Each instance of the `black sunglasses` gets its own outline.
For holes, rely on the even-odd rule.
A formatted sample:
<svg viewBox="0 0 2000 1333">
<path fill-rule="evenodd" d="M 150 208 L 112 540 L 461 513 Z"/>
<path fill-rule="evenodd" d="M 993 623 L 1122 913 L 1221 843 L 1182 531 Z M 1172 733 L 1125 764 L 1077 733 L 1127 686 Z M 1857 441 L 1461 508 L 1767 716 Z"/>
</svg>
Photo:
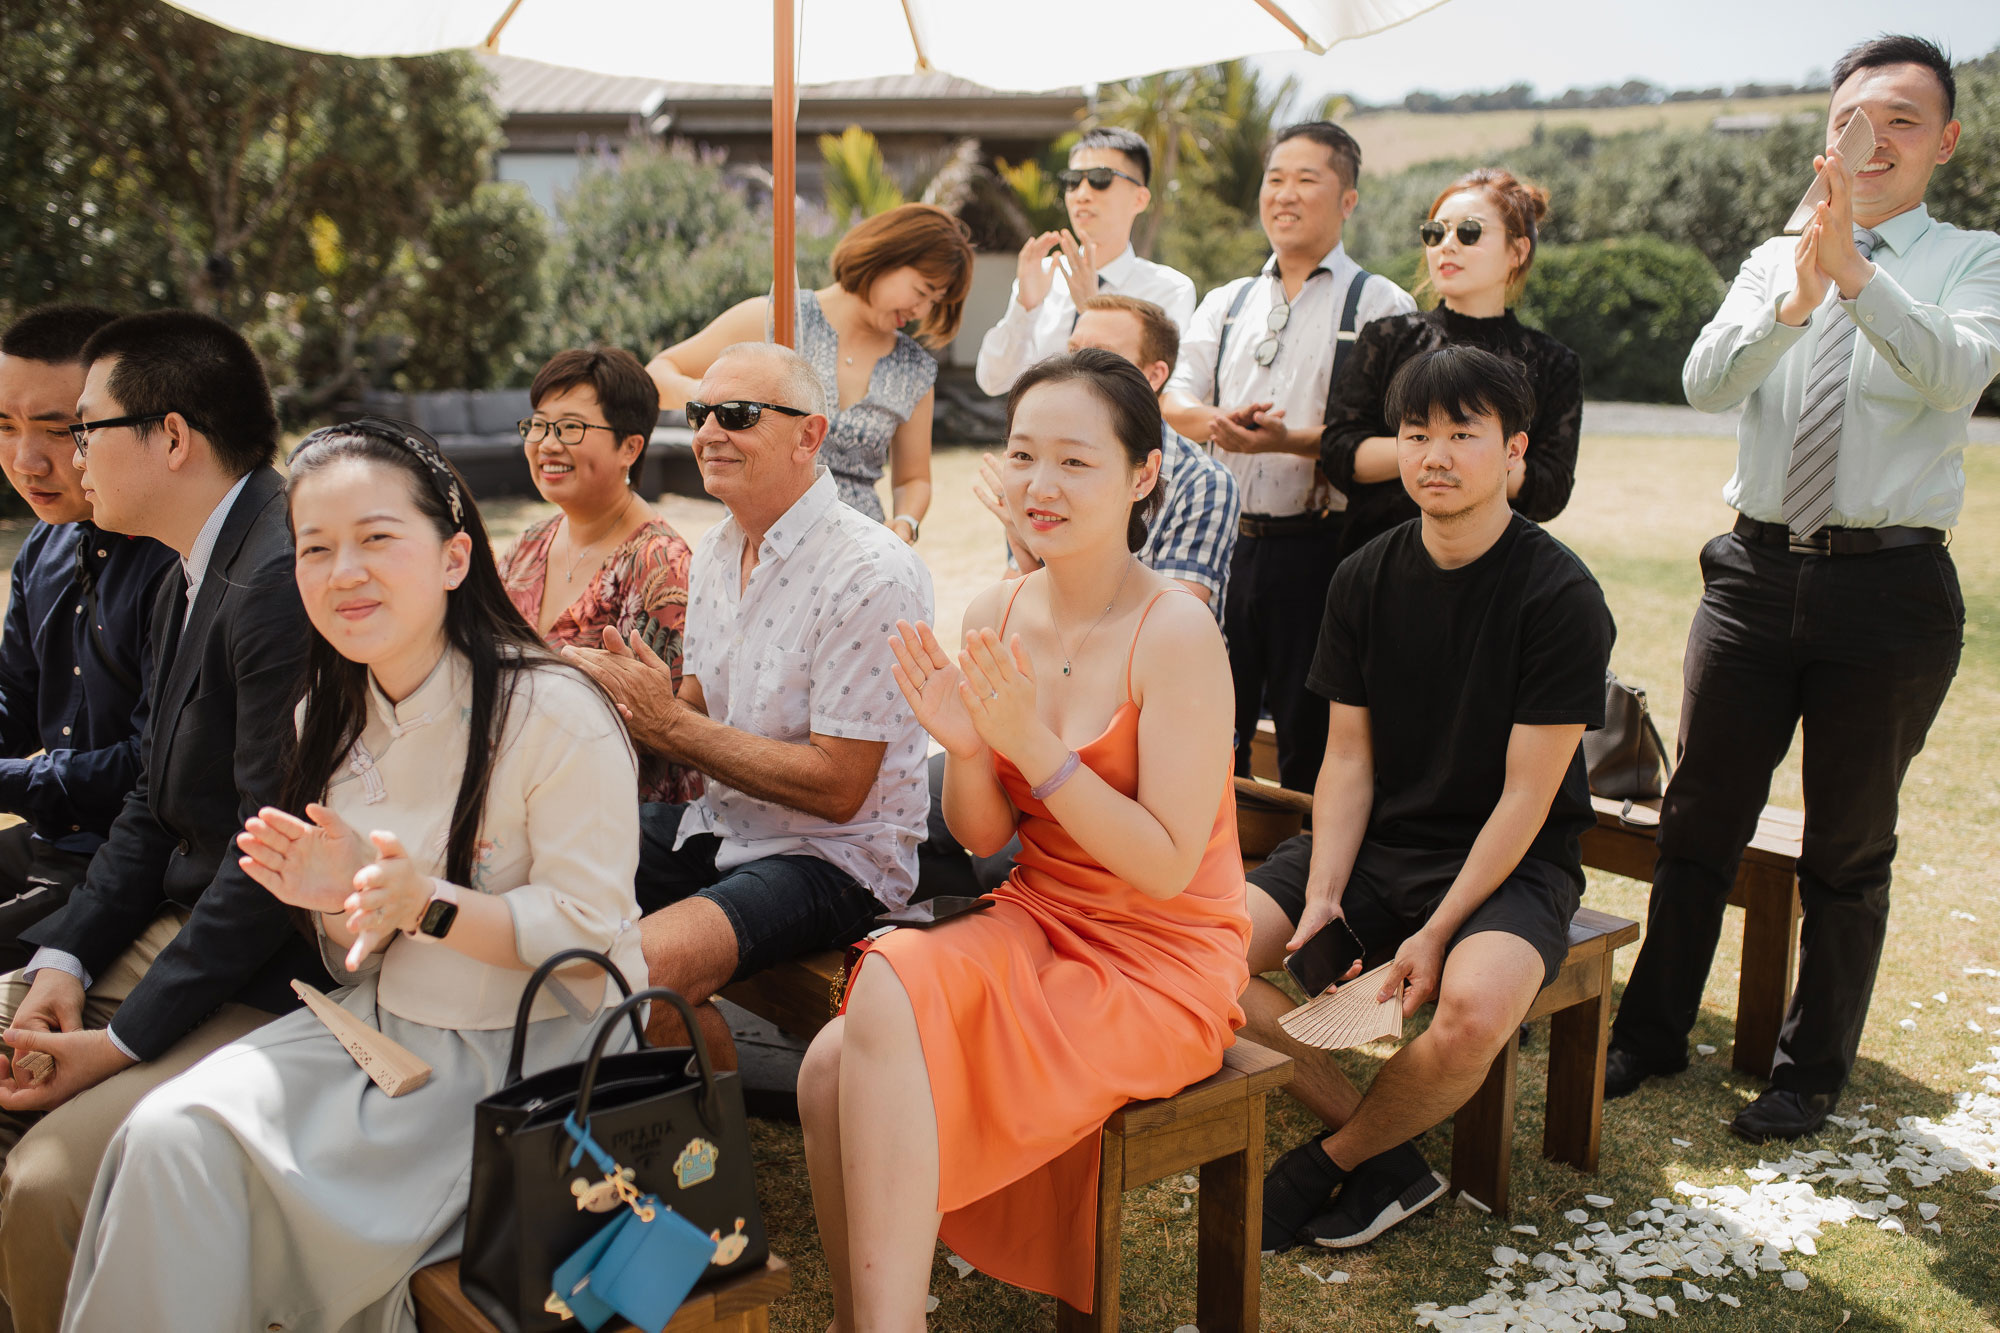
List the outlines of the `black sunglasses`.
<svg viewBox="0 0 2000 1333">
<path fill-rule="evenodd" d="M 1143 188 L 1145 183 L 1130 174 L 1108 167 L 1094 167 L 1085 169 L 1065 169 L 1057 174 L 1057 179 L 1065 193 L 1073 192 L 1082 184 L 1087 182 L 1094 191 L 1104 191 L 1110 188 L 1114 178 L 1127 180 Z"/>
<path fill-rule="evenodd" d="M 67 427 L 77 452 L 87 457 L 90 432 L 124 426 L 135 426 L 154 421 L 162 421 L 168 413 L 132 415 L 86 422 L 72 423 Z"/>
<path fill-rule="evenodd" d="M 1470 247 L 1478 244 L 1483 232 L 1483 225 L 1479 219 L 1469 218 L 1459 222 L 1454 230 L 1460 244 Z M 1419 230 L 1423 244 L 1428 248 L 1434 248 L 1443 242 L 1448 231 L 1445 224 L 1433 219 L 1421 223 Z"/>
<path fill-rule="evenodd" d="M 795 417 L 806 417 L 812 414 L 804 410 L 778 404 L 745 400 L 734 400 L 712 404 L 691 400 L 686 403 L 685 411 L 690 428 L 700 430 L 712 412 L 723 430 L 735 432 L 751 429 L 757 424 L 763 411 L 767 409 Z"/>
</svg>

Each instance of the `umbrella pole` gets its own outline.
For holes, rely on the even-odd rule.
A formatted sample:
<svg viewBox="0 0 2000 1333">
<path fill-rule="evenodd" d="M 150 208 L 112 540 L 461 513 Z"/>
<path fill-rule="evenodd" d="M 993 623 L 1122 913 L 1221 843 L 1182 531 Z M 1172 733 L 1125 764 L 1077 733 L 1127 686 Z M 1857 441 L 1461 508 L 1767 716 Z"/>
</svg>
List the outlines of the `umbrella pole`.
<svg viewBox="0 0 2000 1333">
<path fill-rule="evenodd" d="M 796 345 L 795 327 L 796 123 L 794 0 L 774 0 L 774 73 L 772 114 L 773 188 L 773 247 L 772 326 L 774 341 L 787 347 Z"/>
</svg>

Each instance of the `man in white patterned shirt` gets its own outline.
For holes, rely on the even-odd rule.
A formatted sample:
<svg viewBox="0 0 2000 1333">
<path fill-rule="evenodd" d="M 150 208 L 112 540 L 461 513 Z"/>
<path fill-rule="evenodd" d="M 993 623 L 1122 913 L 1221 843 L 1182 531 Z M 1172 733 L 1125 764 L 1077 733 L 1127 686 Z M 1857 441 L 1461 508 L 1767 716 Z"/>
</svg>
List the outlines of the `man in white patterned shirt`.
<svg viewBox="0 0 2000 1333">
<path fill-rule="evenodd" d="M 893 683 L 888 639 L 897 620 L 932 620 L 932 584 L 926 567 L 894 533 L 841 502 L 817 455 L 828 426 L 824 391 L 809 363 L 788 348 L 741 343 L 718 355 L 687 408 L 704 485 L 731 515 L 701 539 L 690 566 L 684 674 L 677 697 L 666 665 L 640 643 L 627 648 L 607 629 L 607 651 L 567 649 L 625 709 L 635 743 L 706 774 L 706 793 L 690 805 L 645 805 L 637 893 L 642 910 L 641 939 L 652 983 L 671 987 L 699 1006 L 724 984 L 810 950 L 848 943 L 867 932 L 876 913 L 907 903 L 916 881 L 916 848 L 926 832 L 925 735 Z M 726 1040 L 727 1027 L 707 1010 L 704 1031 Z"/>
<path fill-rule="evenodd" d="M 1345 220 L 1356 205 L 1360 150 L 1350 134 L 1331 122 L 1314 120 L 1282 129 L 1268 157 L 1260 197 L 1260 217 L 1274 253 L 1260 272 L 1209 292 L 1184 332 L 1178 364 L 1161 402 L 1166 419 L 1182 436 L 1208 447 L 1241 483 L 1243 511 L 1223 621 L 1237 694 L 1237 771 L 1245 775 L 1258 719 L 1267 708 L 1276 724 L 1281 782 L 1294 790 L 1311 791 L 1325 745 L 1328 709 L 1304 684 L 1336 559 L 1340 515 L 1347 502 L 1318 472 L 1318 443 L 1326 397 L 1337 362 L 1361 326 L 1379 317 L 1415 310 L 1413 299 L 1387 279 L 1366 273 L 1347 256 L 1340 240 Z"/>
<path fill-rule="evenodd" d="M 983 338 L 976 365 L 976 381 L 987 394 L 1005 395 L 1025 368 L 1066 350 L 1082 304 L 1100 292 L 1136 297 L 1160 306 L 1178 328 L 1185 329 L 1196 307 L 1194 282 L 1176 270 L 1138 257 L 1129 239 L 1133 224 L 1150 203 L 1151 153 L 1143 138 L 1130 130 L 1106 127 L 1086 132 L 1071 150 L 1068 169 L 1059 175 L 1073 228 L 1030 238 L 1019 253 L 1016 279 L 1004 317 Z"/>
</svg>

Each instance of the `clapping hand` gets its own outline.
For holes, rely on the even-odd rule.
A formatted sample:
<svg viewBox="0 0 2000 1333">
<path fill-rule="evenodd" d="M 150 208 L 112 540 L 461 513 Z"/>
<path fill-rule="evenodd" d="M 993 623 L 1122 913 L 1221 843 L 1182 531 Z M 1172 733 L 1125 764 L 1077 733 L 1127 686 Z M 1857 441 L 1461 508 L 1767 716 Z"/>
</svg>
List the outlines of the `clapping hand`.
<svg viewBox="0 0 2000 1333">
<path fill-rule="evenodd" d="M 961 672 L 944 651 L 928 623 L 899 620 L 889 643 L 895 658 L 891 673 L 920 724 L 956 759 L 974 759 L 986 747 L 963 702 Z"/>
<path fill-rule="evenodd" d="M 396 835 L 378 830 L 368 835 L 378 858 L 352 876 L 352 891 L 342 904 L 348 913 L 344 925 L 357 937 L 345 961 L 349 971 L 357 970 L 365 959 L 399 931 L 415 929 L 432 896 L 431 880 L 414 865 Z"/>
<path fill-rule="evenodd" d="M 357 832 L 328 807 L 314 802 L 306 806 L 306 821 L 275 807 L 262 807 L 235 839 L 242 854 L 238 863 L 249 876 L 287 905 L 321 913 L 339 912 L 352 891 L 356 874 L 375 859 L 372 851 Z"/>
<path fill-rule="evenodd" d="M 1098 271 L 1099 246 L 1087 236 L 1080 238 L 1066 228 L 1058 236 L 1058 245 L 1063 259 L 1067 285 L 1074 305 L 1079 309 L 1099 292 Z"/>
<path fill-rule="evenodd" d="M 1047 263 L 1048 256 L 1058 245 L 1060 238 L 1058 232 L 1050 231 L 1030 238 L 1022 247 L 1017 257 L 1016 298 L 1024 310 L 1033 311 L 1045 300 L 1053 285 L 1054 275 L 1052 266 Z"/>
<path fill-rule="evenodd" d="M 1035 710 L 1036 686 L 1031 665 L 1017 633 L 1004 644 L 995 630 L 983 627 L 967 635 L 965 648 L 959 655 L 959 698 L 978 736 L 987 746 L 1019 765 L 1035 740 L 1049 732 Z"/>
<path fill-rule="evenodd" d="M 1855 177 L 1838 151 L 1831 151 L 1815 160 L 1815 168 L 1827 184 L 1828 199 L 1816 212 L 1815 222 L 1822 224 L 1822 232 L 1817 242 L 1817 264 L 1826 279 L 1837 285 L 1843 299 L 1853 299 L 1872 276 L 1874 269 L 1872 263 L 1861 255 L 1854 243 L 1853 193 Z"/>
<path fill-rule="evenodd" d="M 681 757 L 671 749 L 673 728 L 684 706 L 678 700 L 671 666 L 640 638 L 635 637 L 628 642 L 613 625 L 603 628 L 601 650 L 573 644 L 560 650 L 563 657 L 586 672 L 605 690 L 628 725 L 633 740 L 644 749 L 671 758 Z"/>
<path fill-rule="evenodd" d="M 1211 441 L 1216 447 L 1233 452 L 1258 453 L 1282 451 L 1286 438 L 1284 410 L 1267 402 L 1251 404 L 1234 412 L 1220 414 L 1215 418 L 1211 431 Z"/>
</svg>

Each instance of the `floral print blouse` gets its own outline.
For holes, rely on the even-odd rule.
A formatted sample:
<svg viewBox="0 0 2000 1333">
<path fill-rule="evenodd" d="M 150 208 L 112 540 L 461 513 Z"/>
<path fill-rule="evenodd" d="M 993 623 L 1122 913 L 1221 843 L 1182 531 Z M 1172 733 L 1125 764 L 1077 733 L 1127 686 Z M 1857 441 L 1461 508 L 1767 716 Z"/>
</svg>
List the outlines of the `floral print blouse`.
<svg viewBox="0 0 2000 1333">
<path fill-rule="evenodd" d="M 574 602 L 555 619 L 544 638 L 553 649 L 568 646 L 600 647 L 605 626 L 616 627 L 624 638 L 642 640 L 670 666 L 678 690 L 683 668 L 690 547 L 665 521 L 655 517 L 608 554 Z M 559 514 L 526 530 L 501 562 L 500 575 L 509 596 L 531 626 L 538 623 L 549 571 L 550 552 L 563 517 Z M 641 751 L 639 778 L 642 802 L 683 803 L 699 798 L 705 786 L 700 772 Z"/>
</svg>

